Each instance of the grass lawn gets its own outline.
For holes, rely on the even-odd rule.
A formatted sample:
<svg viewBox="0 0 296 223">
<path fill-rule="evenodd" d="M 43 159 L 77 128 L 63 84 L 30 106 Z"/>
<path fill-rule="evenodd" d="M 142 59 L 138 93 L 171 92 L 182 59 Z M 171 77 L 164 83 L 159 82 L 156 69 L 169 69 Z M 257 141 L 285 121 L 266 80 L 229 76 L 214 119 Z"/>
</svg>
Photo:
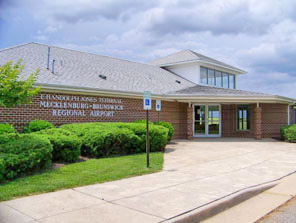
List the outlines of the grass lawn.
<svg viewBox="0 0 296 223">
<path fill-rule="evenodd" d="M 87 161 L 68 165 L 53 170 L 49 170 L 40 174 L 23 177 L 4 184 L 0 184 L 0 201 L 9 200 L 14 198 L 59 190 L 98 183 L 117 180 L 124 178 L 140 175 L 156 172 L 161 170 L 163 165 L 163 153 L 159 152 L 150 153 L 150 168 L 146 168 L 146 153 L 126 156 L 107 158 L 95 159 L 91 159 Z"/>
</svg>

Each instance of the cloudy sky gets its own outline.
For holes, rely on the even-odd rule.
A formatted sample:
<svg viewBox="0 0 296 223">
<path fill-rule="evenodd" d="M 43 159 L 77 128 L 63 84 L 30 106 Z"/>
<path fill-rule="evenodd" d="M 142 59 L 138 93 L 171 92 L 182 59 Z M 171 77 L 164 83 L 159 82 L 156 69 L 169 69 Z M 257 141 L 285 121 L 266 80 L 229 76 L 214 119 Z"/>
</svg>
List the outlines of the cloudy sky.
<svg viewBox="0 0 296 223">
<path fill-rule="evenodd" d="M 296 0 L 290 0 L 150 0 L 12 0 L 0 0 L 0 49 L 27 42 L 38 42 L 107 55 L 141 62 L 145 62 L 185 49 L 190 49 L 246 70 L 249 74 L 238 77 L 238 88 L 287 96 L 296 98 Z"/>
</svg>

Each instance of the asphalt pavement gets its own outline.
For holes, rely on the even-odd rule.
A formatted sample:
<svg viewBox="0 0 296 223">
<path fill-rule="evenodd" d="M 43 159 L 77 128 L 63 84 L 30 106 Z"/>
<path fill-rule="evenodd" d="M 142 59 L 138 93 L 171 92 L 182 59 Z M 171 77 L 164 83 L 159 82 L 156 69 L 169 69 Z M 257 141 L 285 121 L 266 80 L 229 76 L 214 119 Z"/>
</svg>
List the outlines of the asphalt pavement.
<svg viewBox="0 0 296 223">
<path fill-rule="evenodd" d="M 276 209 L 272 212 L 266 216 L 262 219 L 256 222 L 259 223 L 296 223 L 296 197 L 295 197 L 289 201 L 285 204 Z"/>
</svg>

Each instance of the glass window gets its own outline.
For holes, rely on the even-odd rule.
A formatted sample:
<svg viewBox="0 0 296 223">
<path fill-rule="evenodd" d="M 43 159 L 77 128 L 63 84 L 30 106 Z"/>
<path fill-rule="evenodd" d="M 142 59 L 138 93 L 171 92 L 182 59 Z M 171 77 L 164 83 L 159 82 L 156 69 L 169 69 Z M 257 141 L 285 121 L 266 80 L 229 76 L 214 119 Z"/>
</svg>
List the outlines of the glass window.
<svg viewBox="0 0 296 223">
<path fill-rule="evenodd" d="M 249 130 L 250 128 L 250 109 L 249 105 L 238 105 L 237 108 L 237 129 L 240 130 Z"/>
<path fill-rule="evenodd" d="M 219 71 L 215 71 L 216 85 L 218 87 L 222 87 L 222 73 Z"/>
<path fill-rule="evenodd" d="M 223 81 L 222 85 L 223 83 L 223 87 L 228 88 L 229 88 L 229 75 L 226 73 L 222 73 Z"/>
<path fill-rule="evenodd" d="M 210 105 L 208 107 L 208 134 L 219 134 L 220 132 L 219 128 L 220 126 L 220 111 L 219 106 L 211 105 Z"/>
<path fill-rule="evenodd" d="M 204 68 L 202 66 L 200 72 L 201 84 L 208 84 L 207 75 L 207 68 Z"/>
<path fill-rule="evenodd" d="M 236 77 L 234 74 L 230 74 L 219 71 L 216 70 L 203 67 L 201 67 L 200 70 L 200 80 L 201 84 L 213 86 L 222 87 L 227 88 L 236 89 L 236 82 L 235 84 Z"/>
<path fill-rule="evenodd" d="M 200 106 L 194 106 L 194 111 L 195 109 L 194 116 L 195 114 L 194 119 L 194 133 L 198 135 L 201 134 L 201 135 L 206 133 L 206 129 L 205 120 L 206 114 L 205 116 L 206 106 L 204 105 Z"/>
<path fill-rule="evenodd" d="M 214 70 L 210 69 L 208 69 L 208 85 L 216 86 L 215 85 L 215 74 Z"/>
<path fill-rule="evenodd" d="M 229 88 L 235 89 L 235 76 L 231 74 L 229 74 Z"/>
</svg>

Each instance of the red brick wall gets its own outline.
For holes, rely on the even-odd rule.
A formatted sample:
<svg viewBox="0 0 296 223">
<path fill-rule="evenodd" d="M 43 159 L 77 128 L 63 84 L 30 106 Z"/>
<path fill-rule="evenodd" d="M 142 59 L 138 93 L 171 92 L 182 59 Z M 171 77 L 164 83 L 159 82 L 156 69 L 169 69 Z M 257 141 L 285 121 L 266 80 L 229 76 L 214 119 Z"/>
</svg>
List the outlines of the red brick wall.
<svg viewBox="0 0 296 223">
<path fill-rule="evenodd" d="M 77 122 L 93 122 L 97 121 L 114 122 L 118 121 L 127 122 L 143 119 L 146 117 L 146 113 L 143 109 L 143 103 L 141 99 L 136 99 L 118 98 L 116 99 L 121 99 L 122 103 L 118 105 L 123 105 L 123 110 L 97 110 L 100 111 L 114 111 L 114 117 L 90 117 L 90 112 L 94 110 L 90 108 L 86 109 L 69 109 L 72 110 L 84 110 L 85 116 L 81 117 L 69 116 L 53 116 L 53 108 L 40 108 L 40 101 L 53 102 L 57 101 L 62 103 L 67 102 L 75 102 L 75 100 L 69 99 L 63 101 L 51 99 L 41 99 L 41 94 L 33 98 L 33 103 L 30 105 L 19 106 L 15 108 L 9 109 L 0 108 L 0 122 L 7 122 L 13 124 L 17 130 L 21 130 L 26 123 L 35 119 L 40 119 L 47 120 L 58 126 L 62 124 Z M 192 115 L 193 109 L 188 107 L 188 103 L 182 103 L 162 101 L 162 110 L 160 113 L 160 120 L 171 122 L 175 129 L 175 133 L 174 138 L 192 138 Z M 262 109 L 262 137 L 279 137 L 279 127 L 287 124 L 287 105 L 281 104 L 259 104 Z M 249 131 L 238 131 L 236 128 L 236 105 L 230 105 L 221 105 L 222 129 L 222 136 L 227 137 L 255 137 L 255 126 L 256 122 L 255 117 L 255 112 L 256 104 L 252 104 L 250 117 L 251 121 Z M 157 121 L 158 114 L 155 110 L 155 101 L 152 101 L 153 110 L 149 112 L 151 121 Z M 83 97 L 89 97 L 98 101 L 101 98 L 109 98 L 102 96 L 90 96 L 80 95 L 60 94 L 58 93 L 57 95 Z M 90 106 L 94 103 L 99 104 L 112 104 L 116 105 L 115 103 L 83 102 L 81 102 Z M 44 95 L 55 95 L 57 94 L 49 93 L 41 93 Z M 57 108 L 62 110 L 64 108 Z"/>
<path fill-rule="evenodd" d="M 113 122 L 120 121 L 125 122 L 129 122 L 146 118 L 146 113 L 143 109 L 143 101 L 140 99 L 136 99 L 116 98 L 122 100 L 122 104 L 118 104 L 123 106 L 123 110 L 114 111 L 114 117 L 90 117 L 91 108 L 87 109 L 77 109 L 80 110 L 84 110 L 86 116 L 84 117 L 65 116 L 61 117 L 57 116 L 53 116 L 53 108 L 40 108 L 40 101 L 45 101 L 52 102 L 56 101 L 64 103 L 65 102 L 76 102 L 70 99 L 61 101 L 50 99 L 42 99 L 40 94 L 34 98 L 31 105 L 18 106 L 18 107 L 10 109 L 0 108 L 0 123 L 5 122 L 13 124 L 16 129 L 21 130 L 26 123 L 35 119 L 40 119 L 47 120 L 58 126 L 62 124 L 77 122 L 94 122 L 98 121 Z M 188 105 L 185 103 L 162 101 L 162 110 L 160 113 L 160 121 L 167 121 L 172 123 L 175 129 L 175 133 L 174 138 L 187 138 L 187 109 Z M 155 101 L 152 101 L 152 106 L 153 110 L 149 112 L 151 121 L 157 121 L 158 114 L 155 110 Z M 91 97 L 97 100 L 100 98 L 109 98 L 102 96 L 92 96 L 63 94 L 57 93 L 57 95 L 86 97 Z M 93 102 L 97 104 L 115 104 L 117 103 L 105 103 Z M 41 93 L 44 95 L 56 95 L 52 93 Z M 91 106 L 92 102 L 82 102 Z M 66 108 L 72 110 L 78 110 L 76 109 Z M 64 108 L 56 108 L 62 110 Z"/>
<path fill-rule="evenodd" d="M 262 138 L 273 137 L 280 137 L 280 127 L 287 124 L 287 104 L 259 104 L 262 109 L 261 120 L 262 118 L 262 127 L 261 125 L 262 133 Z M 250 125 L 250 131 L 240 131 L 236 130 L 236 121 L 237 117 L 236 110 L 236 105 L 222 105 L 222 136 L 229 137 L 255 137 L 255 127 L 256 123 L 255 116 L 255 112 L 256 104 L 251 104 Z"/>
<path fill-rule="evenodd" d="M 232 104 L 222 104 L 221 108 L 222 128 L 222 136 L 227 137 L 248 137 L 246 138 L 254 137 L 255 117 L 254 109 L 255 105 L 251 105 L 250 110 L 251 108 L 250 119 L 251 119 L 250 124 L 250 130 L 248 131 L 238 131 L 236 121 L 237 117 L 236 110 L 236 105 Z"/>
<path fill-rule="evenodd" d="M 191 107 L 187 106 L 187 134 L 186 138 L 188 139 L 192 139 L 193 137 L 193 108 L 194 107 L 190 106 Z"/>
<path fill-rule="evenodd" d="M 280 135 L 279 130 L 281 126 L 286 125 L 287 125 L 288 119 L 287 108 L 288 104 L 259 104 L 262 108 L 262 136 L 265 137 L 279 137 Z"/>
</svg>

